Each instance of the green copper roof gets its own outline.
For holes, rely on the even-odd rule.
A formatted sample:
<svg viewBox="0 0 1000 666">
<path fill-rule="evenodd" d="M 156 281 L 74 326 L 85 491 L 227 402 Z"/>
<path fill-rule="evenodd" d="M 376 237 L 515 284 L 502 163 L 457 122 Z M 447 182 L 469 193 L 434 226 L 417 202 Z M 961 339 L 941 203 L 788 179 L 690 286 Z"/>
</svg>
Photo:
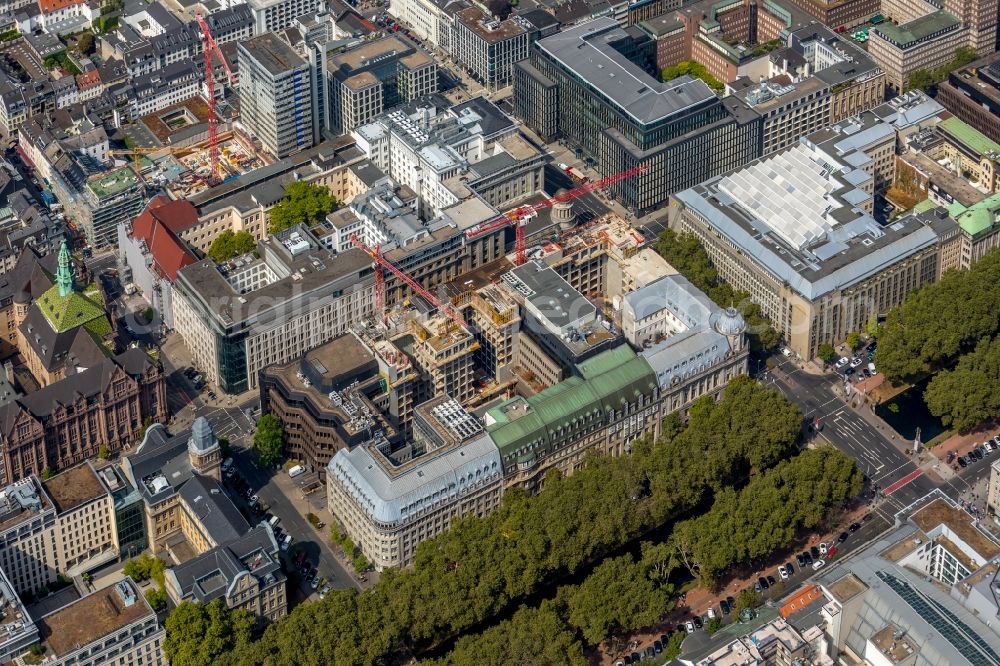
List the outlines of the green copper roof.
<svg viewBox="0 0 1000 666">
<path fill-rule="evenodd" d="M 924 200 L 919 202 L 912 208 L 913 212 L 918 214 L 933 209 L 937 207 L 937 205 L 929 199 Z"/>
<path fill-rule="evenodd" d="M 1000 153 L 1000 145 L 955 116 L 953 116 L 940 122 L 938 127 L 946 132 L 968 147 L 974 152 L 981 156 L 986 155 L 992 152 Z"/>
<path fill-rule="evenodd" d="M 893 42 L 903 47 L 907 47 L 923 40 L 943 30 L 959 25 L 960 21 L 953 15 L 943 10 L 939 10 L 898 26 L 888 22 L 875 26 L 872 31 L 880 33 Z"/>
<path fill-rule="evenodd" d="M 505 465 L 510 462 L 506 457 L 516 453 L 518 460 L 529 457 L 540 459 L 564 444 L 568 432 L 583 427 L 593 419 L 601 423 L 605 422 L 607 411 L 622 409 L 623 404 L 634 402 L 639 394 L 649 394 L 656 386 L 655 375 L 644 358 L 637 356 L 626 344 L 607 351 L 577 365 L 580 376 L 573 376 L 529 398 L 515 397 L 489 410 L 487 414 L 493 421 L 487 430 L 505 458 Z"/>
<path fill-rule="evenodd" d="M 949 212 L 963 230 L 971 236 L 975 236 L 992 228 L 996 221 L 997 214 L 1000 210 L 1000 194 L 995 194 L 967 208 L 954 204 L 949 207 Z"/>
<path fill-rule="evenodd" d="M 49 288 L 38 300 L 37 306 L 55 331 L 60 333 L 85 325 L 90 332 L 101 335 L 111 332 L 111 325 L 106 316 L 96 287 L 92 284 L 83 293 L 72 291 L 66 296 L 60 295 L 60 286 L 56 284 Z"/>
</svg>

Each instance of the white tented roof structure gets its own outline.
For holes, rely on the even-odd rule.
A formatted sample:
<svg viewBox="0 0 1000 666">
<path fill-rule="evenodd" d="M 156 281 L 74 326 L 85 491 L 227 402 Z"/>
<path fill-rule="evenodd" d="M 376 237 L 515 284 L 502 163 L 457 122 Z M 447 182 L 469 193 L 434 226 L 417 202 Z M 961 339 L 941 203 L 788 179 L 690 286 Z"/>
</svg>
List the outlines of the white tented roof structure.
<svg viewBox="0 0 1000 666">
<path fill-rule="evenodd" d="M 830 210 L 841 205 L 829 194 L 843 185 L 831 176 L 837 167 L 826 163 L 819 152 L 804 144 L 799 145 L 724 177 L 719 184 L 719 189 L 734 199 L 745 210 L 793 248 L 799 250 L 825 237 L 836 223 L 829 216 Z"/>
</svg>

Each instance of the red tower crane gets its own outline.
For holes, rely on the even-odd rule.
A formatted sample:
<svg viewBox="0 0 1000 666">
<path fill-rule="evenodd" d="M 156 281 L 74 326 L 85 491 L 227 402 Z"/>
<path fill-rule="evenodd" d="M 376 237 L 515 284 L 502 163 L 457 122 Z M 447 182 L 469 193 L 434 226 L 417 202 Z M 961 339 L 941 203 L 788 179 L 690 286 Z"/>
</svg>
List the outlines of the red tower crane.
<svg viewBox="0 0 1000 666">
<path fill-rule="evenodd" d="M 203 50 L 208 103 L 208 137 L 211 169 L 210 178 L 211 182 L 216 183 L 220 180 L 219 172 L 216 102 L 214 94 L 215 83 L 214 70 L 214 58 L 218 58 L 226 72 L 230 85 L 236 85 L 236 79 L 211 33 L 207 23 L 199 12 L 196 16 L 196 20 L 202 32 Z"/>
<path fill-rule="evenodd" d="M 411 288 L 415 293 L 425 299 L 443 313 L 452 319 L 459 327 L 467 329 L 467 325 L 463 318 L 449 305 L 441 301 L 409 275 L 383 257 L 379 246 L 373 249 L 366 245 L 354 234 L 351 238 L 352 244 L 369 255 L 376 264 L 376 306 L 379 310 L 380 316 L 385 317 L 385 291 L 384 278 L 381 274 L 381 269 L 385 269 L 392 273 Z"/>
<path fill-rule="evenodd" d="M 526 261 L 525 250 L 524 226 L 528 217 L 541 210 L 549 208 L 557 204 L 568 202 L 594 191 L 607 187 L 639 174 L 647 170 L 649 165 L 643 164 L 596 181 L 589 182 L 536 203 L 518 207 L 497 217 L 469 228 L 465 233 L 467 239 L 472 240 L 512 224 L 515 228 L 515 244 L 516 264 L 521 265 Z"/>
</svg>

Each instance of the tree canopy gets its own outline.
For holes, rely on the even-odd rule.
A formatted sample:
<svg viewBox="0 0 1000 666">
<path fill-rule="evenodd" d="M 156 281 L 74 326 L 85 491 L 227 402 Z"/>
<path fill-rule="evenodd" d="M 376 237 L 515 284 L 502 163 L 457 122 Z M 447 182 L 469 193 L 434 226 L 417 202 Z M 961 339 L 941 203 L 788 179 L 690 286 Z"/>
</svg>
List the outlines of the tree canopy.
<svg viewBox="0 0 1000 666">
<path fill-rule="evenodd" d="M 949 73 L 974 61 L 977 57 L 976 51 L 968 47 L 961 47 L 956 49 L 954 58 L 950 61 L 931 70 L 921 69 L 912 72 L 906 84 L 906 90 L 920 89 L 926 92 L 938 83 L 946 79 Z"/>
<path fill-rule="evenodd" d="M 245 609 L 228 610 L 219 599 L 207 604 L 183 602 L 168 615 L 166 622 L 166 636 L 163 643 L 163 649 L 172 666 L 200 666 L 213 663 L 222 656 L 249 643 L 256 619 Z"/>
<path fill-rule="evenodd" d="M 961 357 L 953 370 L 944 370 L 935 375 L 928 384 L 924 394 L 924 399 L 930 412 L 940 418 L 944 424 L 960 430 L 967 430 L 995 417 L 1000 411 L 1000 393 L 995 389 L 1000 383 L 1000 338 L 983 337 L 979 342 L 974 351 Z"/>
<path fill-rule="evenodd" d="M 301 181 L 293 181 L 286 186 L 284 198 L 272 207 L 269 213 L 269 233 L 274 233 L 301 223 L 314 224 L 320 221 L 337 206 L 337 201 L 326 187 Z"/>
<path fill-rule="evenodd" d="M 673 66 L 665 68 L 661 73 L 663 81 L 668 81 L 679 77 L 685 75 L 700 79 L 706 83 L 713 91 L 718 92 L 724 91 L 725 85 L 708 72 L 705 66 L 698 62 L 693 60 L 685 60 Z"/>
<path fill-rule="evenodd" d="M 242 255 L 252 251 L 256 248 L 256 241 L 250 232 L 244 230 L 237 232 L 227 229 L 221 233 L 214 239 L 207 252 L 208 256 L 217 263 L 221 263 L 234 257 Z"/>
<path fill-rule="evenodd" d="M 573 636 L 589 641 L 625 625 L 649 621 L 640 608 L 612 604 L 603 616 L 589 621 L 580 613 L 595 605 L 599 587 L 609 585 L 609 574 L 629 569 L 637 580 L 621 581 L 629 590 L 640 591 L 651 606 L 663 608 L 672 563 L 658 550 L 647 548 L 640 563 L 614 562 L 603 566 L 600 561 L 620 546 L 691 511 L 710 498 L 713 489 L 731 484 L 739 487 L 793 453 L 803 416 L 777 392 L 741 376 L 730 382 L 718 404 L 707 398 L 697 402 L 685 427 L 674 416 L 665 421 L 661 439 L 634 442 L 631 456 L 610 457 L 591 454 L 583 467 L 567 477 L 551 471 L 536 497 L 514 488 L 505 493 L 501 506 L 484 518 L 468 516 L 454 522 L 447 532 L 419 544 L 411 569 L 384 571 L 374 589 L 365 593 L 332 590 L 321 602 L 299 606 L 285 619 L 268 628 L 262 639 L 216 663 L 233 665 L 380 664 L 397 651 L 417 652 L 462 636 L 548 587 L 555 578 L 592 567 L 601 584 L 583 582 L 584 592 L 563 591 L 550 617 L 544 607 L 456 642 L 449 663 L 464 664 L 480 649 L 499 656 L 481 663 L 581 663 L 573 657 L 519 662 L 532 647 L 550 640 L 557 646 L 545 654 L 577 654 Z M 501 645 L 505 637 L 523 634 L 522 645 Z M 575 608 L 577 625 L 567 619 Z"/>
<path fill-rule="evenodd" d="M 770 324 L 769 320 L 763 316 L 759 305 L 750 301 L 748 293 L 736 291 L 720 278 L 706 251 L 697 238 L 691 234 L 679 234 L 667 228 L 659 237 L 656 246 L 657 252 L 680 273 L 698 288 L 704 292 L 720 307 L 736 306 L 742 313 L 746 322 L 750 348 L 755 353 L 766 353 L 775 349 L 779 342 L 779 335 Z"/>
<path fill-rule="evenodd" d="M 861 491 L 863 476 L 851 458 L 830 445 L 808 450 L 753 479 L 740 491 L 727 487 L 717 493 L 711 510 L 707 514 L 676 524 L 671 540 L 684 562 L 706 582 L 713 582 L 718 575 L 734 564 L 767 555 L 792 543 L 800 530 L 816 528 L 838 513 L 846 503 Z"/>
<path fill-rule="evenodd" d="M 258 462 L 264 467 L 272 467 L 280 461 L 283 453 L 283 443 L 284 431 L 281 423 L 273 414 L 264 414 L 258 421 L 253 441 L 253 449 L 257 456 Z"/>
<path fill-rule="evenodd" d="M 961 355 L 973 351 L 984 337 L 992 337 L 1000 333 L 1000 290 L 996 289 L 1000 276 L 1000 252 L 993 250 L 965 271 L 947 271 L 940 280 L 909 293 L 901 306 L 891 309 L 879 333 L 879 342 L 875 361 L 880 371 L 893 381 L 916 381 L 929 374 L 954 366 Z"/>
</svg>

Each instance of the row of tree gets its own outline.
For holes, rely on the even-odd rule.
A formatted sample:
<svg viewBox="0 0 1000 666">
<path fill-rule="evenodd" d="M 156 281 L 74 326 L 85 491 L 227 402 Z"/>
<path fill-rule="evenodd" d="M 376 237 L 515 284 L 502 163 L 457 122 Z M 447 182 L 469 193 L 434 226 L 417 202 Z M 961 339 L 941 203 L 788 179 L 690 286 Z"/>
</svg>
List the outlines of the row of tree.
<svg viewBox="0 0 1000 666">
<path fill-rule="evenodd" d="M 533 498 L 518 490 L 507 491 L 502 506 L 485 518 L 465 517 L 442 535 L 419 544 L 412 569 L 384 572 L 377 586 L 370 592 L 332 591 L 322 602 L 299 606 L 285 620 L 269 627 L 261 639 L 243 649 L 237 646 L 212 655 L 219 664 L 377 664 L 396 654 L 418 653 L 480 627 L 565 576 L 599 563 L 614 550 L 652 529 L 686 515 L 726 487 L 740 488 L 793 453 L 802 415 L 779 394 L 744 377 L 733 379 L 719 404 L 705 398 L 691 409 L 687 427 L 675 417 L 666 420 L 660 440 L 636 442 L 631 456 L 617 458 L 592 456 L 583 469 L 566 478 L 554 472 L 546 477 L 543 490 Z M 624 624 L 645 620 L 612 605 L 605 617 L 585 622 L 582 608 L 594 608 L 594 602 L 580 596 L 564 618 L 567 628 L 593 639 Z M 185 637 L 172 636 L 176 644 L 203 639 L 194 631 Z M 607 571 L 619 571 L 630 563 L 615 560 Z M 608 584 L 606 575 L 600 585 L 586 586 L 589 591 Z M 171 661 L 176 666 L 201 662 Z M 605 573 L 600 566 L 592 575 Z"/>
<path fill-rule="evenodd" d="M 719 575 L 735 564 L 765 556 L 788 547 L 802 531 L 820 527 L 839 514 L 847 502 L 857 496 L 863 484 L 863 476 L 851 458 L 830 446 L 807 451 L 754 478 L 741 490 L 725 489 L 717 493 L 711 510 L 703 515 L 678 523 L 668 543 L 678 559 L 707 585 L 714 582 Z"/>
<path fill-rule="evenodd" d="M 948 77 L 949 73 L 974 61 L 977 57 L 976 51 L 968 47 L 961 47 L 956 49 L 954 58 L 950 61 L 931 70 L 923 69 L 916 70 L 910 75 L 905 89 L 910 90 L 918 89 L 927 91 L 934 86 Z"/>
<path fill-rule="evenodd" d="M 1000 338 L 983 337 L 973 351 L 961 356 L 954 370 L 944 370 L 935 375 L 928 384 L 924 394 L 924 399 L 930 411 L 941 419 L 944 424 L 960 430 L 972 428 L 1000 414 L 1000 391 L 995 390 L 1000 383 Z"/>
<path fill-rule="evenodd" d="M 891 309 L 880 332 L 875 364 L 892 381 L 916 381 L 941 370 L 953 367 L 961 356 L 974 350 L 984 337 L 992 338 L 1000 332 L 1000 290 L 995 288 L 1000 280 L 1000 252 L 994 251 L 984 256 L 967 271 L 948 271 L 939 281 L 909 293 L 901 306 Z"/>
<path fill-rule="evenodd" d="M 736 306 L 741 312 L 747 324 L 747 331 L 751 350 L 755 353 L 768 353 L 778 346 L 779 336 L 767 318 L 763 316 L 759 305 L 750 301 L 749 293 L 735 291 L 729 284 L 722 280 L 703 246 L 693 234 L 679 234 L 667 228 L 659 237 L 656 246 L 657 252 L 680 273 L 721 307 Z"/>
</svg>

